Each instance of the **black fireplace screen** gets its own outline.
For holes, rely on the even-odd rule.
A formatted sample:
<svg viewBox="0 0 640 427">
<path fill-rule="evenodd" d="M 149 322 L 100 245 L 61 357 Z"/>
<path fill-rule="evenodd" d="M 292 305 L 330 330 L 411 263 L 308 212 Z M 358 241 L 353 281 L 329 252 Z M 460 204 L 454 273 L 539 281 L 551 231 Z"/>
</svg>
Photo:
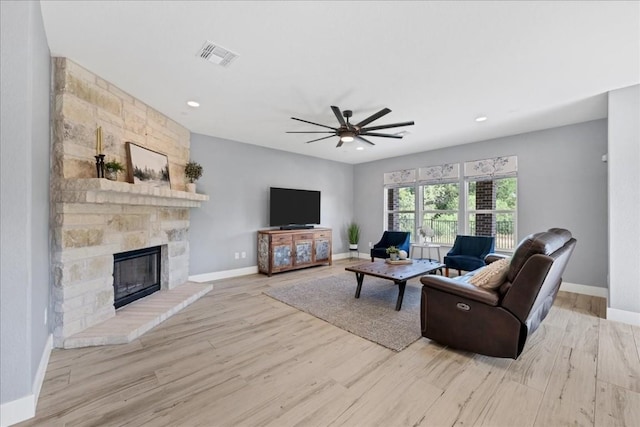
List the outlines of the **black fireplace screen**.
<svg viewBox="0 0 640 427">
<path fill-rule="evenodd" d="M 160 246 L 115 254 L 114 255 L 114 271 L 113 275 L 114 295 L 114 306 L 116 309 L 159 290 L 160 288 Z"/>
</svg>

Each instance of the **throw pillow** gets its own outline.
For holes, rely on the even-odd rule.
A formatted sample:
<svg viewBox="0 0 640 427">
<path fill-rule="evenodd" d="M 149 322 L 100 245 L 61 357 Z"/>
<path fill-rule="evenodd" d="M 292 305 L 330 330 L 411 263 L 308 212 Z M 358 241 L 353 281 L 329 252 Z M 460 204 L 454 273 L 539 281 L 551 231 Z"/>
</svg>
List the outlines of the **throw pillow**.
<svg viewBox="0 0 640 427">
<path fill-rule="evenodd" d="M 478 287 L 489 289 L 497 289 L 504 281 L 508 272 L 510 263 L 510 258 L 506 258 L 494 262 L 484 267 L 473 276 L 468 282 Z"/>
</svg>

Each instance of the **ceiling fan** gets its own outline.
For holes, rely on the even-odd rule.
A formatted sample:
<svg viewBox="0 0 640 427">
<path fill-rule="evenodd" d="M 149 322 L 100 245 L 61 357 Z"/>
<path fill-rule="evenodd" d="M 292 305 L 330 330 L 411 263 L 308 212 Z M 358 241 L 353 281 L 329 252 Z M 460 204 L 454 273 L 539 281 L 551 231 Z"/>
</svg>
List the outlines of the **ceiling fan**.
<svg viewBox="0 0 640 427">
<path fill-rule="evenodd" d="M 414 121 L 410 121 L 390 124 L 365 127 L 370 123 L 378 119 L 391 112 L 387 107 L 383 109 L 356 124 L 351 124 L 349 121 L 353 114 L 352 110 L 345 110 L 342 112 L 337 106 L 330 106 L 340 125 L 339 127 L 333 127 L 293 117 L 291 119 L 330 129 L 332 131 L 289 131 L 286 133 L 326 133 L 331 135 L 308 141 L 307 143 L 318 141 L 336 136 L 340 138 L 336 148 L 341 147 L 344 142 L 352 142 L 355 138 L 374 146 L 375 144 L 364 137 L 378 137 L 400 139 L 404 137 L 400 134 L 386 134 L 375 132 L 374 131 L 391 128 L 414 125 Z"/>
</svg>

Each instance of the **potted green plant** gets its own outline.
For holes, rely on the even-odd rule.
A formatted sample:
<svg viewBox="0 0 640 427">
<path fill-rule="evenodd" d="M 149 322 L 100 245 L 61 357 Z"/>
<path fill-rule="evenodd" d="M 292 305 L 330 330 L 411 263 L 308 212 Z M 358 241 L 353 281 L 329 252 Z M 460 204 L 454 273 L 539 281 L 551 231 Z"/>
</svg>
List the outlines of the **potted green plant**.
<svg viewBox="0 0 640 427">
<path fill-rule="evenodd" d="M 117 181 L 117 174 L 125 170 L 124 166 L 116 160 L 112 160 L 105 163 L 105 178 L 110 180 Z"/>
<path fill-rule="evenodd" d="M 400 251 L 396 246 L 389 246 L 386 250 L 386 252 L 390 257 L 391 260 L 394 261 L 398 260 Z"/>
<path fill-rule="evenodd" d="M 349 249 L 352 250 L 356 250 L 358 249 L 358 245 L 360 234 L 360 229 L 358 224 L 354 222 L 353 222 L 348 225 L 347 231 L 349 243 Z"/>
<path fill-rule="evenodd" d="M 195 182 L 202 176 L 203 170 L 202 166 L 198 163 L 193 161 L 189 161 L 185 166 L 185 176 L 190 181 L 186 185 L 188 191 L 194 193 L 195 193 Z"/>
</svg>

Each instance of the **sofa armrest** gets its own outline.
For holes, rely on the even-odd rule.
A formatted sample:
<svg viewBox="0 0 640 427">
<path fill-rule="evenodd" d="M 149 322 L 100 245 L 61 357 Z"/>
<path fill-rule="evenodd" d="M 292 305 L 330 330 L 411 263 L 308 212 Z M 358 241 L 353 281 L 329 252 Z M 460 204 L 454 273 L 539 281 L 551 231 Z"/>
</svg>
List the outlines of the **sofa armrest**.
<svg viewBox="0 0 640 427">
<path fill-rule="evenodd" d="M 507 255 L 495 253 L 489 253 L 484 259 L 484 260 L 487 265 L 496 261 L 503 259 L 509 258 L 509 256 Z"/>
<path fill-rule="evenodd" d="M 421 283 L 426 287 L 444 292 L 468 299 L 472 300 L 492 306 L 497 306 L 499 301 L 499 296 L 497 292 L 492 290 L 477 287 L 473 285 L 460 280 L 456 280 L 442 276 L 432 275 L 425 275 L 420 278 Z"/>
</svg>

